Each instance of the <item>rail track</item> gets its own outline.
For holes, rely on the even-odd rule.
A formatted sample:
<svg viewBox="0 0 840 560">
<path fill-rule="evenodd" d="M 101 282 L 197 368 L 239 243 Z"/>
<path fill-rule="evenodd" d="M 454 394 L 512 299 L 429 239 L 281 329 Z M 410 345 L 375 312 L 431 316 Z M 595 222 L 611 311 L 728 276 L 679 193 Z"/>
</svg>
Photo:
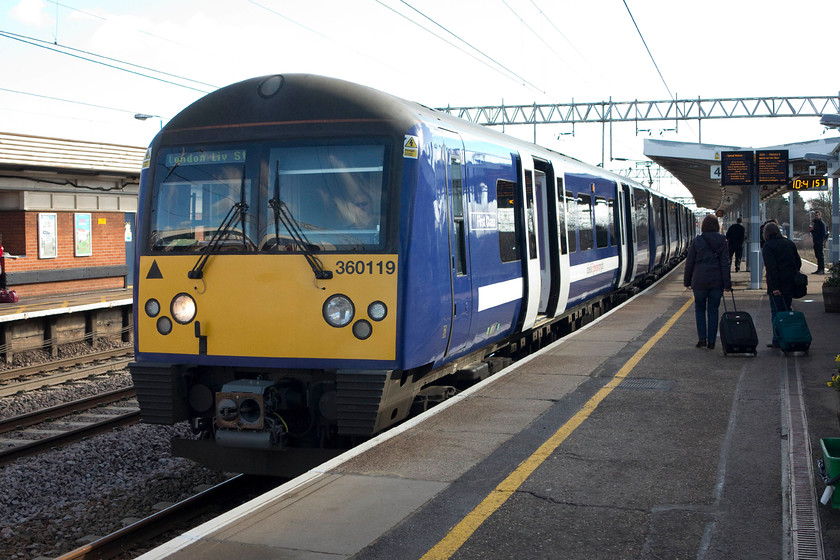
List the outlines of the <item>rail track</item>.
<svg viewBox="0 0 840 560">
<path fill-rule="evenodd" d="M 132 359 L 133 350 L 129 347 L 112 349 L 58 360 L 54 360 L 46 363 L 0 371 L 0 397 L 10 396 L 19 392 L 33 390 L 43 387 L 62 383 L 125 368 Z M 95 362 L 93 365 L 81 368 L 78 366 Z"/>
<path fill-rule="evenodd" d="M 239 474 L 221 483 L 110 534 L 58 557 L 54 560 L 105 560 L 128 554 L 134 549 L 159 545 L 160 537 L 173 530 L 183 531 L 189 526 L 189 522 L 202 515 L 211 514 L 215 516 L 226 510 L 263 493 L 282 483 L 283 479 L 270 478 Z"/>
<path fill-rule="evenodd" d="M 35 454 L 123 426 L 133 424 L 139 421 L 141 411 L 134 401 L 132 406 L 108 406 L 134 397 L 134 387 L 129 387 L 51 407 L 0 421 L 0 444 L 12 446 L 0 450 L 0 466 L 17 459 Z M 13 432 L 24 437 L 19 438 L 3 438 L 2 434 Z"/>
</svg>

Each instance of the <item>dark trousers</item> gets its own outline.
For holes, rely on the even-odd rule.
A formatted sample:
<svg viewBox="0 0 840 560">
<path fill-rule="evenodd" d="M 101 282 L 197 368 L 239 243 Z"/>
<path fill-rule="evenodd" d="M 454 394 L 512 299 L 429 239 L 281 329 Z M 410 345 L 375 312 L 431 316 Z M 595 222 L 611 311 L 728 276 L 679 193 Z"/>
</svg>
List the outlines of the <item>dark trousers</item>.
<svg viewBox="0 0 840 560">
<path fill-rule="evenodd" d="M 729 246 L 729 254 L 730 264 L 733 260 L 733 256 L 734 254 L 735 272 L 739 271 L 742 259 L 743 247 L 741 246 L 735 247 Z"/>
<path fill-rule="evenodd" d="M 710 342 L 714 342 L 717 336 L 719 312 L 719 308 L 723 292 L 722 288 L 715 288 L 706 290 L 694 290 L 695 310 L 695 315 L 698 338 L 702 339 L 706 339 Z"/>
<path fill-rule="evenodd" d="M 825 268 L 823 243 L 814 242 L 814 250 L 817 262 L 817 271 L 824 271 Z"/>
</svg>

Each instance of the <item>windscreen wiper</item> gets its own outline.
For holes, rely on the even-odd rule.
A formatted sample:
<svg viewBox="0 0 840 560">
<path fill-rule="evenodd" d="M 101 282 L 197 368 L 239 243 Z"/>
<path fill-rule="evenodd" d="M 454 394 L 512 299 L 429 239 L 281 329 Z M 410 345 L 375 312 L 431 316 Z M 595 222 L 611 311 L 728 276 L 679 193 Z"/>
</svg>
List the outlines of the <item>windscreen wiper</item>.
<svg viewBox="0 0 840 560">
<path fill-rule="evenodd" d="M 220 225 L 216 230 L 208 243 L 204 248 L 195 265 L 187 274 L 188 278 L 193 279 L 199 279 L 203 278 L 203 269 L 210 255 L 220 246 L 222 241 L 237 219 L 241 222 L 243 245 L 247 251 L 247 238 L 245 234 L 245 220 L 249 206 L 245 202 L 245 168 L 243 164 L 243 169 L 240 187 L 240 201 L 234 204 L 228 212 Z"/>
<path fill-rule="evenodd" d="M 333 277 L 332 271 L 325 270 L 322 263 L 314 254 L 311 248 L 311 245 L 302 232 L 297 221 L 293 216 L 285 203 L 279 198 L 279 160 L 276 164 L 276 171 L 274 187 L 274 196 L 268 203 L 274 213 L 275 227 L 275 246 L 279 247 L 279 223 L 282 222 L 285 228 L 294 242 L 306 259 L 312 270 L 316 279 L 320 280 L 329 279 Z"/>
</svg>

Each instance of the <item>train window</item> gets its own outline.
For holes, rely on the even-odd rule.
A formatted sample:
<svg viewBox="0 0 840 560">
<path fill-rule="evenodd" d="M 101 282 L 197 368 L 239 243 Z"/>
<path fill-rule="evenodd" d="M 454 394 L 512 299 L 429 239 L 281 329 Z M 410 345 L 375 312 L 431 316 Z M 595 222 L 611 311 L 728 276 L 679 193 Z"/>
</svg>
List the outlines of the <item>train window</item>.
<svg viewBox="0 0 840 560">
<path fill-rule="evenodd" d="M 281 147 L 270 149 L 268 157 L 269 176 L 267 199 L 281 201 L 307 241 L 322 251 L 349 251 L 380 249 L 384 244 L 384 206 L 383 202 L 385 147 L 381 145 L 323 145 L 325 146 Z M 263 208 L 265 230 L 260 248 L 267 250 L 298 251 L 284 223 L 274 219 L 275 211 L 270 203 Z"/>
<path fill-rule="evenodd" d="M 569 235 L 568 234 L 569 253 L 573 253 L 577 251 L 577 229 L 578 225 L 577 204 L 574 195 L 571 191 L 565 191 L 565 206 L 567 210 L 568 221 L 567 228 Z"/>
<path fill-rule="evenodd" d="M 592 199 L 589 194 L 578 193 L 577 200 L 578 221 L 579 243 L 581 251 L 590 250 L 594 248 L 593 215 Z"/>
<path fill-rule="evenodd" d="M 609 246 L 609 234 L 610 214 L 605 197 L 595 197 L 594 215 L 595 221 L 595 232 L 596 244 L 598 248 L 605 248 Z"/>
<path fill-rule="evenodd" d="M 561 254 L 567 254 L 569 250 L 568 249 L 566 225 L 566 215 L 567 213 L 563 187 L 563 178 L 559 177 L 556 179 L 557 187 L 557 195 L 558 235 L 558 239 L 561 250 Z"/>
<path fill-rule="evenodd" d="M 258 167 L 251 164 L 249 158 L 254 152 L 242 146 L 209 149 L 200 147 L 171 149 L 162 153 L 156 163 L 157 181 L 152 190 L 150 205 L 151 251 L 199 252 L 216 236 L 219 250 L 249 251 L 255 248 L 252 238 L 257 228 L 256 217 L 244 210 L 252 206 L 257 197 L 253 191 L 257 184 L 255 171 Z"/>
<path fill-rule="evenodd" d="M 517 193 L 515 182 L 499 179 L 496 184 L 497 194 L 497 221 L 498 225 L 500 257 L 503 262 L 511 262 L 520 260 L 518 241 L 519 237 L 518 228 L 515 212 Z"/>
<path fill-rule="evenodd" d="M 620 228 L 617 229 L 616 226 L 620 221 L 618 213 L 618 206 L 613 198 L 608 199 L 609 215 L 609 227 L 610 245 L 613 246 L 617 245 Z"/>
<path fill-rule="evenodd" d="M 529 243 L 529 259 L 537 259 L 537 244 L 536 231 L 533 186 L 533 175 L 531 170 L 525 170 L 525 185 L 527 213 L 526 217 Z"/>
<path fill-rule="evenodd" d="M 458 158 L 452 156 L 450 169 L 451 171 L 451 190 L 453 213 L 453 221 L 455 237 L 453 245 L 453 257 L 456 274 L 460 276 L 466 275 L 467 271 L 466 256 L 466 236 L 464 214 L 463 191 L 461 173 L 461 165 Z"/>
<path fill-rule="evenodd" d="M 647 192 L 640 189 L 634 189 L 634 212 L 636 227 L 636 241 L 639 246 L 646 247 L 649 242 L 649 221 L 648 196 Z"/>
</svg>

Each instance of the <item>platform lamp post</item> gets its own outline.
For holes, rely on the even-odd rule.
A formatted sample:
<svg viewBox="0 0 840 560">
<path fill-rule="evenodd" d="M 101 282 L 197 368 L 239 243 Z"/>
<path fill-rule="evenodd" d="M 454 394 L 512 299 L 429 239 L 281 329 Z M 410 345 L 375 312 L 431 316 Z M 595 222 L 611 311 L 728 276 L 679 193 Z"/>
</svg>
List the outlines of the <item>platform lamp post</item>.
<svg viewBox="0 0 840 560">
<path fill-rule="evenodd" d="M 135 119 L 142 121 L 144 121 L 151 118 L 155 118 L 159 119 L 160 127 L 162 129 L 162 116 L 140 113 L 136 113 L 134 116 Z"/>
</svg>

